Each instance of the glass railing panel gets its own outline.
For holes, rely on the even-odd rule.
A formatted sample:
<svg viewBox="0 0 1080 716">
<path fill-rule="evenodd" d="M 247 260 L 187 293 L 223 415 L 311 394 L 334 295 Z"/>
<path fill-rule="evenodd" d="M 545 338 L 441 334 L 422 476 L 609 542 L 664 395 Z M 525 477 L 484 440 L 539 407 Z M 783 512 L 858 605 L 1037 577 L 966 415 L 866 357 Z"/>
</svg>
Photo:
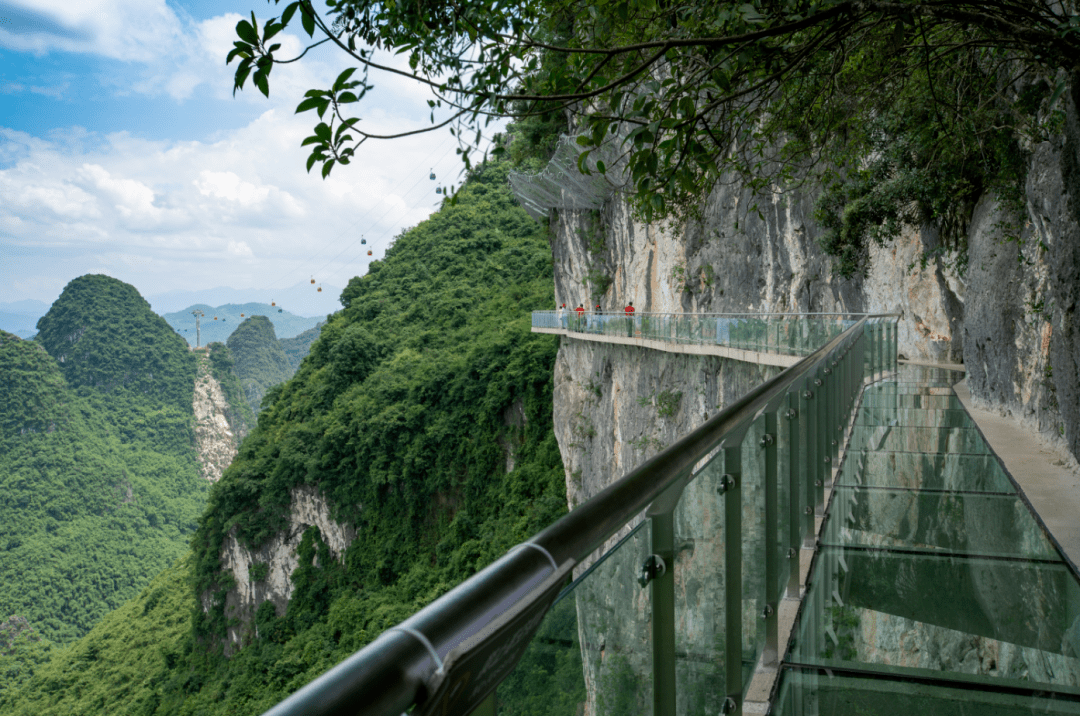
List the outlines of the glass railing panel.
<svg viewBox="0 0 1080 716">
<path fill-rule="evenodd" d="M 930 453 L 984 454 L 989 452 L 989 448 L 978 430 L 973 428 L 927 428 L 915 427 L 854 425 L 851 434 L 850 445 L 854 450 L 865 449 L 875 451 L 900 451 Z"/>
<path fill-rule="evenodd" d="M 848 454 L 838 481 L 839 485 L 860 485 L 870 487 L 904 488 L 924 490 L 969 491 L 1014 494 L 1015 487 L 994 455 L 960 455 L 890 452 L 856 451 Z"/>
<path fill-rule="evenodd" d="M 720 714 L 726 694 L 726 661 L 725 656 L 726 604 L 725 504 L 721 489 L 725 466 L 722 452 L 702 469 L 694 480 L 687 485 L 674 514 L 676 655 L 677 713 L 682 715 Z"/>
<path fill-rule="evenodd" d="M 1023 502 L 1015 495 L 921 491 L 838 486 L 833 496 L 829 515 L 821 538 L 822 544 L 833 546 L 855 546 L 931 552 L 948 552 L 1057 561 L 1060 557 Z"/>
<path fill-rule="evenodd" d="M 790 659 L 791 663 L 958 680 L 981 684 L 1041 686 L 1080 695 L 1080 586 L 1065 563 L 962 556 L 906 553 L 821 546 Z"/>
<path fill-rule="evenodd" d="M 854 674 L 841 674 L 831 670 L 791 668 L 783 671 L 776 701 L 771 712 L 774 716 L 843 715 L 876 716 L 1031 716 L 1036 713 L 1051 716 L 1080 716 L 1080 699 L 1072 695 L 1047 693 L 1033 690 L 985 691 L 960 684 L 948 685 L 902 678 L 885 680 Z"/>
<path fill-rule="evenodd" d="M 945 410 L 901 408 L 862 405 L 855 419 L 855 425 L 884 425 L 893 424 L 903 427 L 946 427 L 951 428 L 976 427 L 966 411 L 958 409 Z"/>
<path fill-rule="evenodd" d="M 652 714 L 652 673 L 651 590 L 649 586 L 642 587 L 638 581 L 641 566 L 651 552 L 651 527 L 647 522 L 615 548 L 597 565 L 585 564 L 589 570 L 575 581 L 571 595 L 576 611 L 579 650 L 585 685 L 585 713 L 609 715 Z"/>
<path fill-rule="evenodd" d="M 573 589 L 562 595 L 545 617 L 532 641 L 514 670 L 497 687 L 498 713 L 502 716 L 575 716 L 583 712 L 589 700 L 584 677 L 581 645 L 578 621 L 578 605 Z"/>
</svg>

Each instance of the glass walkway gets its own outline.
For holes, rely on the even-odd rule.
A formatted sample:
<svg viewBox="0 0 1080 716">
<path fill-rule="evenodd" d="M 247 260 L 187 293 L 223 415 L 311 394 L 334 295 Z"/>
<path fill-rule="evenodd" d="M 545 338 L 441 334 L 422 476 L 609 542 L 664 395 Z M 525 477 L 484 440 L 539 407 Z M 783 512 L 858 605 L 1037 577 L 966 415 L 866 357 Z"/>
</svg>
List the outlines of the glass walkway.
<svg viewBox="0 0 1080 716">
<path fill-rule="evenodd" d="M 1080 714 L 1080 585 L 951 390 L 963 374 L 902 365 L 897 378 L 867 386 L 852 432 L 848 454 L 838 474 L 795 634 L 791 640 L 772 708 L 772 714 Z"/>
<path fill-rule="evenodd" d="M 854 316 L 849 319 L 788 317 L 779 322 L 653 321 L 673 338 L 711 343 L 751 341 L 805 356 L 490 565 L 270 710 L 271 715 L 318 714 L 581 716 L 705 716 L 773 713 L 777 716 L 956 714 L 1080 714 L 1080 582 L 952 390 L 961 373 L 897 364 L 895 316 Z M 640 335 L 643 328 L 625 318 L 598 327 Z M 551 331 L 550 316 L 534 316 L 534 330 Z M 593 341 L 583 328 L 572 338 Z"/>
</svg>

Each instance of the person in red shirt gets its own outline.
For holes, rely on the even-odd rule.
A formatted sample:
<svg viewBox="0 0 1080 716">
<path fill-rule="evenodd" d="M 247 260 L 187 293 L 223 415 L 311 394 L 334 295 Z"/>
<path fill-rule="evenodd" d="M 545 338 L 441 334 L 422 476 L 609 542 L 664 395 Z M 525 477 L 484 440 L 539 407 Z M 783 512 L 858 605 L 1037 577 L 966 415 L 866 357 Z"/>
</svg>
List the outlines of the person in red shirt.
<svg viewBox="0 0 1080 716">
<path fill-rule="evenodd" d="M 627 318 L 626 324 L 627 322 L 628 337 L 634 337 L 634 314 L 635 310 L 632 302 L 629 302 L 624 311 Z"/>
<path fill-rule="evenodd" d="M 584 318 L 585 310 L 582 304 L 580 302 L 578 307 L 573 310 L 576 312 L 577 319 L 575 329 L 580 331 Z"/>
</svg>

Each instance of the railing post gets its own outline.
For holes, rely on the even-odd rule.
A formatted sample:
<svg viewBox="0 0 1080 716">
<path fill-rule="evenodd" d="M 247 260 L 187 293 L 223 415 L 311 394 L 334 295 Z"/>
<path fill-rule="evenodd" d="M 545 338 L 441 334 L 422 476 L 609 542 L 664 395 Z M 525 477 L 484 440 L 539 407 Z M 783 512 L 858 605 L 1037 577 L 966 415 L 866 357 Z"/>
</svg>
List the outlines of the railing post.
<svg viewBox="0 0 1080 716">
<path fill-rule="evenodd" d="M 728 485 L 725 495 L 725 684 L 727 698 L 722 711 L 726 716 L 741 716 L 743 695 L 742 674 L 742 644 L 743 640 L 742 589 L 742 449 L 740 445 L 724 449 L 725 479 Z"/>
<path fill-rule="evenodd" d="M 653 716 L 675 716 L 676 708 L 675 617 L 674 550 L 674 522 L 673 511 L 651 517 L 651 540 L 652 554 L 660 556 L 667 566 L 665 572 L 651 581 L 653 673 Z"/>
<path fill-rule="evenodd" d="M 831 462 L 828 449 L 828 388 L 826 379 L 821 368 L 819 368 L 813 381 L 814 399 L 816 404 L 814 413 L 816 452 L 817 463 L 815 467 L 815 516 L 824 517 L 824 485 L 828 468 Z"/>
<path fill-rule="evenodd" d="M 802 476 L 800 492 L 803 497 L 800 506 L 803 512 L 802 530 L 803 546 L 813 548 L 815 534 L 814 507 L 816 503 L 816 490 L 817 458 L 815 424 L 814 416 L 816 409 L 812 381 L 806 378 L 799 389 L 798 419 L 800 428 L 800 434 L 803 438 L 802 445 L 805 452 L 805 469 L 799 469 Z"/>
<path fill-rule="evenodd" d="M 770 410 L 764 414 L 764 434 L 762 438 L 762 447 L 764 451 L 765 510 L 765 603 L 763 617 L 766 623 L 766 636 L 761 665 L 774 668 L 778 663 L 778 619 L 780 586 L 779 581 L 779 521 L 778 446 L 779 438 L 776 412 Z"/>
<path fill-rule="evenodd" d="M 791 561 L 786 596 L 797 599 L 800 595 L 800 550 L 804 533 L 803 527 L 805 520 L 803 513 L 806 491 L 800 478 L 802 462 L 800 454 L 800 434 L 803 420 L 798 389 L 788 393 L 786 414 L 788 455 L 789 514 L 788 557 Z"/>
</svg>

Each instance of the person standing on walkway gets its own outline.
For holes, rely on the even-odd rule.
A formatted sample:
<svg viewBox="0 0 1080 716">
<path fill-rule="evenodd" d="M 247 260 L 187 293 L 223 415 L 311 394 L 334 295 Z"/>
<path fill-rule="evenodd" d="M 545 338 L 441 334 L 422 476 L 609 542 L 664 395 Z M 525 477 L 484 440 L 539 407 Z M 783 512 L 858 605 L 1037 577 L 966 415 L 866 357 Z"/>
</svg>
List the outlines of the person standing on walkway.
<svg viewBox="0 0 1080 716">
<path fill-rule="evenodd" d="M 634 316 L 635 310 L 632 303 L 630 301 L 624 310 L 626 316 L 626 320 L 628 335 L 628 337 L 634 337 Z"/>
<path fill-rule="evenodd" d="M 562 303 L 556 311 L 558 327 L 565 329 L 567 328 L 566 321 L 566 308 L 565 303 Z"/>
<path fill-rule="evenodd" d="M 579 303 L 579 306 L 575 310 L 576 315 L 576 319 L 575 330 L 581 331 L 584 319 L 585 310 L 582 303 Z"/>
<path fill-rule="evenodd" d="M 595 333 L 603 333 L 603 321 L 601 308 L 601 304 L 598 302 L 595 307 Z"/>
</svg>

